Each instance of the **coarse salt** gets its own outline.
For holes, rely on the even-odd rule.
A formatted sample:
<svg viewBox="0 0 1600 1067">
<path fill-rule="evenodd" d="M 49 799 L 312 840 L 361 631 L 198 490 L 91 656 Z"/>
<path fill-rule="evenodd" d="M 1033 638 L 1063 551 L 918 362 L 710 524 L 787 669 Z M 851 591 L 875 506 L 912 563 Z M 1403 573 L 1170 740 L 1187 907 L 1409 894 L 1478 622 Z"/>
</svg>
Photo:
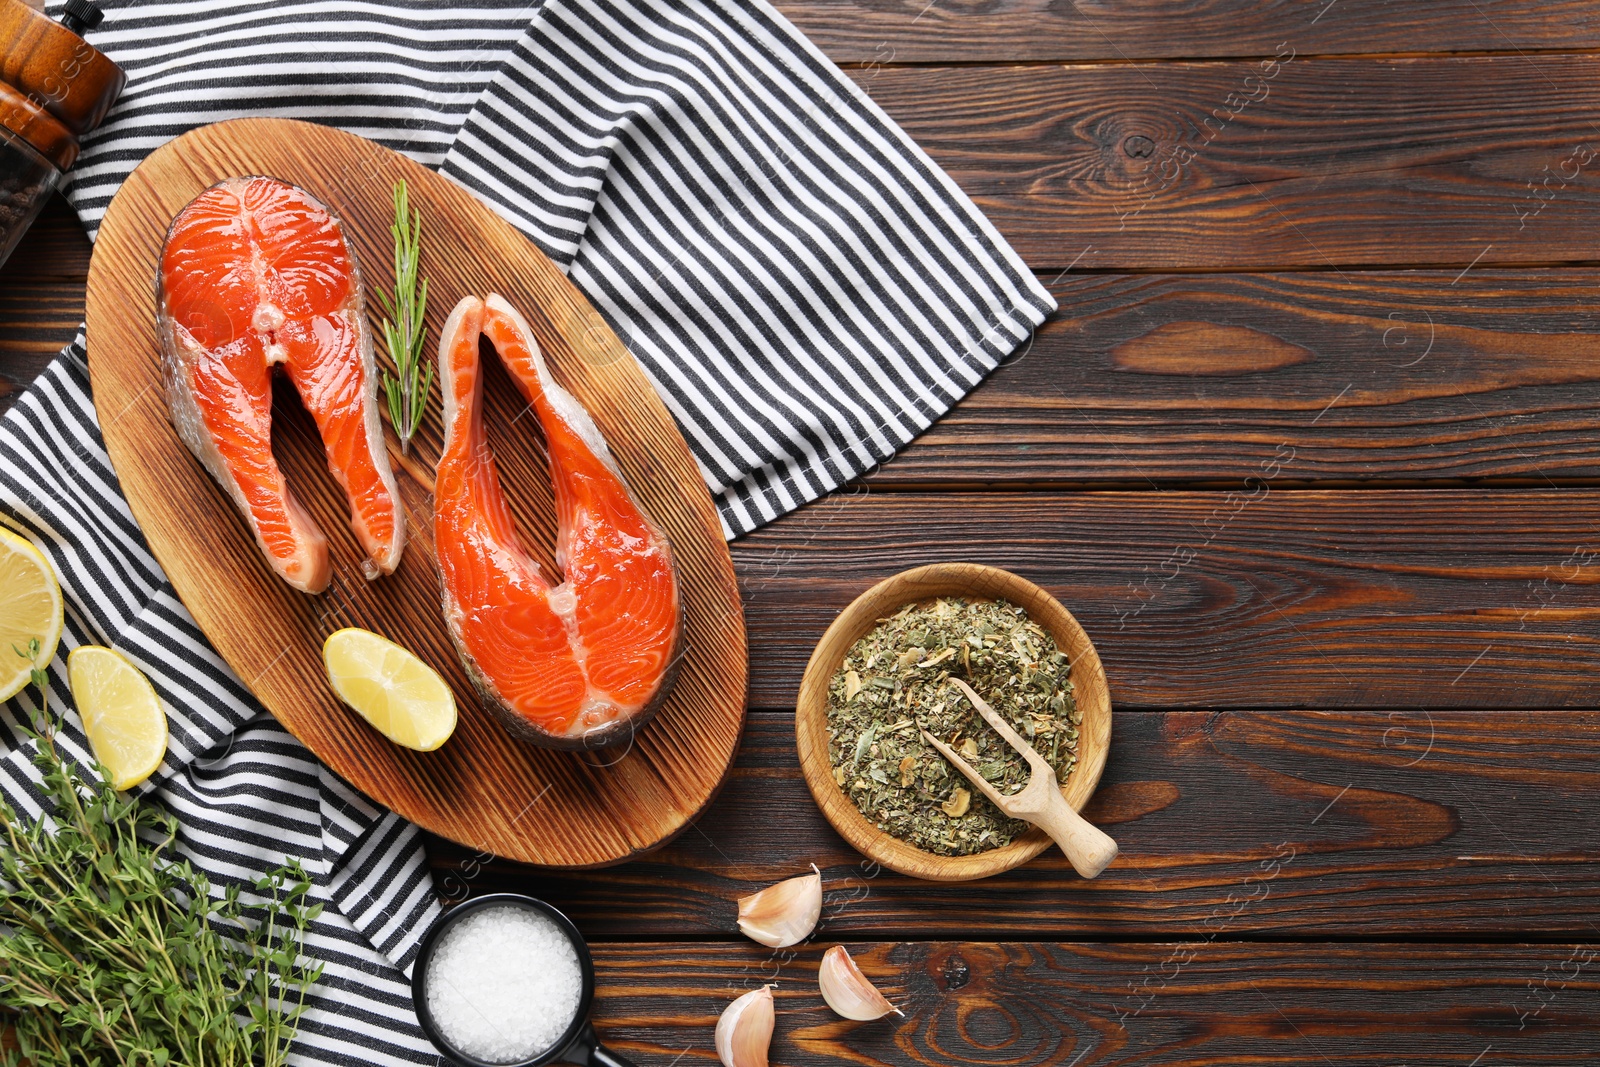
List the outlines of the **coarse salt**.
<svg viewBox="0 0 1600 1067">
<path fill-rule="evenodd" d="M 482 1061 L 511 1064 L 528 1060 L 551 1049 L 577 1015 L 582 989 L 582 973 L 575 948 L 563 930 L 544 914 L 513 904 L 485 908 L 456 921 L 444 932 L 428 964 L 426 988 L 427 1007 L 442 1034 L 455 1049 Z"/>
</svg>

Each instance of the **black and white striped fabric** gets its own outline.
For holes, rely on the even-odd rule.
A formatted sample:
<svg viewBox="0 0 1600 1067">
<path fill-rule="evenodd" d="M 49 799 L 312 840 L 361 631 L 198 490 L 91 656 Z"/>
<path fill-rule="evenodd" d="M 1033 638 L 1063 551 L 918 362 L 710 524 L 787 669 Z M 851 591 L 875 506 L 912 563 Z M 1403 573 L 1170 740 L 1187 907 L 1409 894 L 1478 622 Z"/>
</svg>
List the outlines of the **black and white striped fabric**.
<svg viewBox="0 0 1600 1067">
<path fill-rule="evenodd" d="M 50 667 L 50 705 L 58 713 L 72 706 L 65 665 L 67 651 L 82 644 L 110 644 L 129 656 L 149 677 L 169 711 L 170 745 L 164 765 L 141 790 L 167 806 L 180 820 L 179 849 L 218 885 L 248 884 L 289 857 L 300 857 L 316 881 L 312 896 L 326 908 L 308 937 L 308 948 L 327 965 L 294 1056 L 297 1063 L 435 1063 L 436 1058 L 413 1018 L 405 974 L 418 937 L 437 910 L 417 830 L 403 820 L 379 810 L 334 776 L 266 714 L 208 644 L 162 575 L 120 493 L 95 420 L 81 335 L 0 421 L 0 510 L 7 525 L 25 534 L 48 555 L 62 584 L 67 611 L 60 653 Z M 40 812 L 30 747 L 20 726 L 37 707 L 31 689 L 6 704 L 1 724 L 10 742 L 0 764 L 0 791 L 25 816 Z M 87 745 L 75 720 L 69 720 L 59 740 L 64 749 L 87 763 Z"/>
<path fill-rule="evenodd" d="M 130 73 L 128 88 L 108 123 L 91 138 L 66 190 L 91 235 L 123 179 L 152 148 L 197 125 L 244 115 L 279 115 L 323 122 L 375 139 L 462 182 L 564 266 L 649 372 L 694 450 L 730 537 L 750 530 L 864 472 L 919 433 L 1021 343 L 1055 305 L 983 217 L 867 97 L 762 0 L 490 0 L 446 7 L 431 0 L 113 0 L 94 40 Z M 438 1062 L 414 1023 L 406 976 L 420 934 L 437 910 L 416 829 L 373 806 L 328 772 L 268 717 L 204 639 L 147 551 L 100 442 L 80 336 L 0 422 L 0 518 L 44 549 L 64 582 L 68 626 L 51 673 L 53 706 L 70 709 L 63 653 L 84 642 L 115 645 L 146 670 L 168 707 L 173 740 L 166 764 L 143 789 L 181 818 L 180 849 L 220 884 L 250 880 L 288 856 L 303 857 L 326 907 L 309 945 L 328 966 L 292 1062 L 386 1064 Z M 5 706 L 11 747 L 0 767 L 0 788 L 25 811 L 38 809 L 18 722 L 32 707 L 26 694 Z M 83 735 L 69 722 L 63 743 L 82 757 Z"/>
</svg>

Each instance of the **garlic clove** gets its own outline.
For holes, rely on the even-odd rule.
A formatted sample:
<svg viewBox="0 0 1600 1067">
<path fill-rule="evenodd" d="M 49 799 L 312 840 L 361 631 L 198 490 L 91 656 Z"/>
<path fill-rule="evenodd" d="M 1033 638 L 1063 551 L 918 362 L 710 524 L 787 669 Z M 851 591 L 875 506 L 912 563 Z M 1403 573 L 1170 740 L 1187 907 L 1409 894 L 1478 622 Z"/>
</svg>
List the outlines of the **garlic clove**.
<svg viewBox="0 0 1600 1067">
<path fill-rule="evenodd" d="M 863 974 L 843 946 L 836 945 L 827 950 L 819 967 L 818 980 L 823 998 L 836 1013 L 845 1018 L 860 1021 L 876 1020 L 893 1011 L 903 1016 L 903 1012 L 893 1006 Z"/>
<path fill-rule="evenodd" d="M 770 985 L 764 985 L 735 999 L 723 1010 L 715 1030 L 714 1045 L 723 1067 L 767 1067 L 769 1048 L 775 1021 L 774 1003 Z"/>
<path fill-rule="evenodd" d="M 813 873 L 785 880 L 739 900 L 738 925 L 742 933 L 759 943 L 774 948 L 788 947 L 802 941 L 811 934 L 820 918 L 822 903 L 822 878 L 816 865 L 812 863 Z"/>
</svg>

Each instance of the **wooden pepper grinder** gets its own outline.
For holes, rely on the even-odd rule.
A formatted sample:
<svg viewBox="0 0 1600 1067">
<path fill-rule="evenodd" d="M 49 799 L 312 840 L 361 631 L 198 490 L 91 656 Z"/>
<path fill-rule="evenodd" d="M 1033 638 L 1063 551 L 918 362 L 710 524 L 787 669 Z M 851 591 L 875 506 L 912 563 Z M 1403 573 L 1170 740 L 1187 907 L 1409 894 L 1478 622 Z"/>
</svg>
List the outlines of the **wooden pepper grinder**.
<svg viewBox="0 0 1600 1067">
<path fill-rule="evenodd" d="M 84 40 L 82 34 L 99 25 L 104 13 L 90 0 L 68 0 L 60 23 L 18 0 L 0 0 L 0 266 L 38 215 L 78 155 L 80 137 L 98 126 L 126 83 L 123 70 Z"/>
</svg>

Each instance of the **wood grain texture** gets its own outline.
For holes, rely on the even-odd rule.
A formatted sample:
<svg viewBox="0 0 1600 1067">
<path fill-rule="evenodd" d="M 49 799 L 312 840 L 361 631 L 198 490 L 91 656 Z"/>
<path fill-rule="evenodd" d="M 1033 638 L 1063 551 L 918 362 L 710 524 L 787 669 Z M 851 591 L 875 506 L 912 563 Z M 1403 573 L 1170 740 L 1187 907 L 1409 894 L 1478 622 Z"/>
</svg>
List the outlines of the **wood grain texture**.
<svg viewBox="0 0 1600 1067">
<path fill-rule="evenodd" d="M 798 764 L 791 713 L 754 710 L 730 783 L 693 829 L 643 862 L 573 875 L 490 861 L 457 846 L 430 841 L 436 883 L 445 898 L 513 889 L 547 899 L 571 915 L 591 938 L 742 939 L 735 926 L 736 899 L 817 864 L 824 872 L 825 904 L 819 940 L 957 938 L 976 929 L 993 938 L 1447 938 L 1593 938 L 1600 877 L 1591 828 L 1600 820 L 1600 715 L 1593 711 L 1357 711 L 1116 712 L 1109 763 L 1085 815 L 1114 835 L 1123 849 L 1116 863 L 1092 883 L 1081 880 L 1056 850 L 973 887 L 921 881 L 873 866 L 834 833 L 811 799 Z"/>
<path fill-rule="evenodd" d="M 1223 492 L 1141 492 L 938 494 L 845 492 L 740 540 L 735 547 L 751 636 L 753 706 L 792 707 L 809 650 L 838 612 L 872 583 L 908 567 L 951 560 L 978 561 L 1011 570 L 1043 586 L 1073 612 L 1100 651 L 1118 707 L 1204 708 L 1219 707 L 1586 707 L 1600 703 L 1600 625 L 1600 493 L 1593 490 L 1282 491 L 1266 466 L 1248 488 Z"/>
<path fill-rule="evenodd" d="M 1543 487 L 1600 477 L 1600 317 L 1595 312 L 1600 270 L 1570 268 L 1546 270 L 1318 272 L 1263 274 L 1046 274 L 1061 309 L 1003 368 L 871 478 L 873 488 L 1119 484 L 1132 489 L 1194 481 L 1239 485 L 1271 463 L 1281 468 L 1276 485 L 1505 479 Z"/>
<path fill-rule="evenodd" d="M 81 287 L 88 274 L 91 245 L 82 227 L 64 198 L 56 195 L 49 203 L 0 270 L 0 289 L 9 289 L 11 285 L 24 282 L 34 283 L 52 280 L 75 280 Z"/>
<path fill-rule="evenodd" d="M 718 519 L 687 447 L 645 377 L 591 307 L 540 252 L 458 186 L 371 142 L 319 126 L 276 120 L 241 120 L 195 130 L 150 155 L 119 192 L 102 224 L 88 285 L 89 363 L 106 444 L 140 528 L 177 592 L 223 657 L 268 708 L 330 767 L 379 803 L 446 837 L 531 862 L 580 867 L 618 861 L 658 846 L 683 828 L 716 792 L 737 747 L 745 704 L 745 644 L 738 595 Z M 623 749 L 583 755 L 538 749 L 514 740 L 477 705 L 446 633 L 430 549 L 430 474 L 441 432 L 437 402 L 399 474 L 412 538 L 399 571 L 370 584 L 359 576 L 360 551 L 348 526 L 344 495 L 327 475 L 315 427 L 281 382 L 274 411 L 275 450 L 298 497 L 329 537 L 335 584 L 320 598 L 299 594 L 272 573 L 230 502 L 179 441 L 168 420 L 160 379 L 152 280 L 168 222 L 193 196 L 223 176 L 264 172 L 301 185 L 337 212 L 373 286 L 385 284 L 394 181 L 405 178 L 428 231 L 420 272 L 430 280 L 429 326 L 435 337 L 445 312 L 464 294 L 500 291 L 526 314 L 555 374 L 595 416 L 640 500 L 672 540 L 686 607 L 687 658 L 666 708 Z M 319 650 L 326 634 L 349 624 L 374 628 L 411 649 L 447 676 L 463 713 L 452 741 L 436 753 L 415 753 L 391 745 L 338 702 L 326 683 Z M 491 444 L 528 549 L 553 574 L 554 508 L 541 443 L 521 417 L 527 408 L 499 369 L 486 375 L 485 410 Z"/>
<path fill-rule="evenodd" d="M 1025 610 L 1030 619 L 1052 635 L 1056 647 L 1068 655 L 1076 707 L 1082 714 L 1076 764 L 1067 781 L 1058 787 L 1074 810 L 1081 811 L 1092 796 L 1105 765 L 1111 734 L 1111 700 L 1105 673 L 1091 640 L 1068 610 L 1032 582 L 1000 569 L 960 561 L 917 568 L 887 578 L 862 594 L 840 613 L 816 644 L 804 672 L 796 701 L 795 724 L 799 761 L 811 795 L 833 827 L 867 858 L 908 876 L 939 881 L 971 881 L 1002 873 L 1030 860 L 1052 846 L 1051 838 L 1040 827 L 1027 831 L 1005 846 L 965 856 L 941 856 L 918 848 L 879 829 L 856 806 L 834 779 L 828 725 L 829 687 L 851 647 L 882 620 L 910 604 L 945 597 L 966 597 L 978 600 L 1004 600 Z"/>
<path fill-rule="evenodd" d="M 667 955 L 650 943 L 603 946 L 595 952 L 599 990 L 595 1020 L 609 1044 L 639 1062 L 716 1064 L 709 1037 L 722 1007 L 736 995 L 775 979 L 777 1026 L 771 1053 L 774 1064 L 914 1067 L 966 1063 L 1013 1067 L 1309 1067 L 1314 1064 L 1357 1067 L 1449 1067 L 1586 1063 L 1600 1040 L 1600 948 L 1593 945 L 1461 945 L 1035 944 L 918 942 L 859 945 L 852 951 L 864 973 L 907 1013 L 864 1024 L 842 1021 L 824 1006 L 814 977 L 824 944 L 807 945 L 792 958 L 771 959 L 760 947 L 682 946 Z"/>
<path fill-rule="evenodd" d="M 734 549 L 756 636 L 759 701 L 728 785 L 691 829 L 643 860 L 580 875 L 500 863 L 435 837 L 429 846 L 444 893 L 516 888 L 549 897 L 598 939 L 601 1030 L 639 1063 L 714 1064 L 709 1035 L 725 1002 L 764 979 L 779 982 L 774 1064 L 832 1064 L 1476 1066 L 1587 1063 L 1600 1043 L 1592 945 L 1600 890 L 1600 722 L 1592 688 L 1598 493 L 1286 493 L 1294 485 L 1369 485 L 1445 479 L 1594 484 L 1593 269 L 1545 263 L 1595 257 L 1593 163 L 1566 185 L 1546 177 L 1593 140 L 1594 57 L 1539 53 L 1596 48 L 1600 24 L 1587 0 L 1294 1 L 779 0 L 782 9 L 935 154 L 1031 259 L 1065 307 L 1027 352 L 861 487 L 774 525 Z M 1117 834 L 1124 858 L 1095 883 L 1083 883 L 1051 852 L 972 891 L 874 870 L 825 823 L 800 776 L 790 709 L 804 658 L 835 612 L 880 576 L 910 564 L 971 556 L 1014 567 L 1066 598 L 1105 652 L 1119 699 L 1110 763 L 1088 812 Z M 22 377 L 77 326 L 70 287 L 87 273 L 88 245 L 59 198 L 0 275 L 0 374 Z M 827 872 L 827 908 L 817 944 L 776 958 L 735 933 L 734 899 L 816 862 Z M 912 1013 L 907 1022 L 842 1023 L 815 999 L 815 961 L 831 939 L 846 939 L 867 972 Z M 1128 64 L 1127 59 L 1270 56 L 1285 42 L 1298 57 L 1173 179 L 1174 153 L 1252 72 L 1252 64 Z M 1240 508 L 1225 492 L 950 496 L 955 487 L 1245 487 L 1277 463 L 1269 497 Z M 1527 54 L 1426 60 L 1310 60 L 1316 54 L 1506 49 Z M 896 63 L 1088 62 L 1106 66 L 895 70 Z M 1426 315 L 1443 328 L 1426 360 L 1412 361 Z M 941 496 L 957 520 L 930 528 L 926 507 Z M 1169 267 L 1294 273 L 1153 275 Z M 1353 263 L 1439 270 L 1359 273 Z M 943 490 L 886 503 L 879 491 Z"/>
<path fill-rule="evenodd" d="M 0 285 L 0 356 L 0 411 L 4 406 L 6 396 L 30 383 L 75 335 L 83 316 L 84 302 L 83 284 L 77 282 L 37 283 L 16 282 Z"/>
<path fill-rule="evenodd" d="M 1269 56 L 1281 41 L 1290 40 L 1306 54 L 1459 52 L 1594 48 L 1600 45 L 1600 27 L 1587 0 L 1497 0 L 1433 0 L 1425 4 L 1396 4 L 1383 0 L 1202 0 L 1180 4 L 1118 0 L 932 0 L 781 0 L 776 6 L 837 62 L 868 65 L 919 63 L 998 63 Z"/>
<path fill-rule="evenodd" d="M 1251 268 L 1347 269 L 1363 265 L 1491 266 L 1591 260 L 1600 237 L 1600 135 L 1590 118 L 1600 88 L 1600 55 L 1511 56 L 1264 60 L 1251 62 L 901 68 L 854 71 L 853 77 L 971 196 L 1035 269 L 1061 269 L 1082 255 L 1080 266 L 1096 269 Z"/>
</svg>

